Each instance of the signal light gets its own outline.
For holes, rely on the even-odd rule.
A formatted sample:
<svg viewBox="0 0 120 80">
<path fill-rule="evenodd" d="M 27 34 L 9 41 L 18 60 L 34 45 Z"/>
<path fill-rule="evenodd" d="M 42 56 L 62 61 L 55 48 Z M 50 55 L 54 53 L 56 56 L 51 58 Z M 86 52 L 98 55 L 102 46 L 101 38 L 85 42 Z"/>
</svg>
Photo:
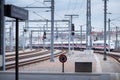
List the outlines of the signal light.
<svg viewBox="0 0 120 80">
<path fill-rule="evenodd" d="M 27 32 L 27 29 L 24 29 L 24 32 Z"/>
<path fill-rule="evenodd" d="M 75 28 L 74 24 L 72 24 L 71 29 L 71 35 L 72 35 L 76 34 L 74 33 L 75 29 L 73 28 Z"/>
<path fill-rule="evenodd" d="M 46 31 L 44 31 L 43 35 L 43 39 L 46 39 Z"/>
</svg>

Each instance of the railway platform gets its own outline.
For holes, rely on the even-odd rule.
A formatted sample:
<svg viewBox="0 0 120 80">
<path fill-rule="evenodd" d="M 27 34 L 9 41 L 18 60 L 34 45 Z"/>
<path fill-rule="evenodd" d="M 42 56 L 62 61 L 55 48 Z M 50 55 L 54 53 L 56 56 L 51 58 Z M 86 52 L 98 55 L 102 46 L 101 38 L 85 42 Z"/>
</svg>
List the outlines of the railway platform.
<svg viewBox="0 0 120 80">
<path fill-rule="evenodd" d="M 96 72 L 96 68 L 95 64 L 96 66 L 96 61 L 93 55 L 89 54 L 84 53 L 86 52 L 74 51 L 74 54 L 73 51 L 71 53 L 66 53 L 67 58 L 67 62 L 65 62 L 65 72 L 75 72 L 75 68 L 74 70 L 75 66 L 75 62 L 93 62 L 94 63 L 93 66 L 92 72 Z M 33 71 L 48 72 L 61 72 L 62 67 L 62 63 L 59 61 L 58 57 L 55 57 L 54 60 L 54 62 L 51 62 L 48 60 L 36 63 L 27 65 L 20 67 L 19 66 L 20 71 Z M 9 71 L 14 71 L 14 69 L 10 69 Z"/>
<path fill-rule="evenodd" d="M 98 73 L 100 74 L 92 73 L 93 74 L 89 73 L 41 73 L 27 72 L 23 72 L 19 73 L 19 80 L 120 80 L 120 74 L 117 73 L 115 74 L 106 73 L 102 74 Z M 3 80 L 15 80 L 15 75 L 14 77 L 15 73 L 13 72 L 0 72 L 0 79 Z"/>
<path fill-rule="evenodd" d="M 67 59 L 67 63 L 66 61 L 64 65 L 65 69 L 64 68 L 66 74 L 67 73 L 74 73 L 75 71 L 75 62 L 93 62 L 92 69 L 92 73 L 107 73 L 105 72 L 110 73 L 120 73 L 120 63 L 117 62 L 117 61 L 110 57 L 107 57 L 107 61 L 104 61 L 103 59 L 103 55 L 97 54 L 94 53 L 93 55 L 89 54 L 84 54 L 84 52 L 78 51 L 74 51 L 74 53 L 71 52 L 70 54 L 68 53 L 66 53 Z M 55 57 L 54 60 L 54 62 L 50 62 L 50 60 L 48 60 L 32 64 L 30 64 L 25 66 L 19 67 L 20 71 L 26 71 L 33 72 L 31 71 L 40 72 L 62 72 L 62 63 L 60 62 L 58 57 Z M 10 69 L 9 71 L 14 71 L 14 69 Z"/>
<path fill-rule="evenodd" d="M 65 62 L 64 69 L 64 74 L 62 71 L 62 64 L 59 60 L 58 57 L 54 58 L 54 62 L 50 62 L 50 60 L 43 61 L 38 63 L 30 64 L 25 66 L 19 67 L 19 74 L 20 80 L 49 80 L 47 79 L 56 80 L 120 80 L 120 63 L 119 63 L 112 58 L 111 57 L 107 57 L 107 61 L 104 61 L 103 59 L 103 55 L 97 54 L 92 54 L 92 55 L 88 53 L 79 51 L 71 51 L 73 52 L 69 53 L 66 54 L 67 58 L 67 62 Z M 87 62 L 91 62 L 92 61 L 94 63 L 92 68 L 92 72 L 84 72 L 86 73 L 80 72 L 75 72 L 75 62 L 83 62 L 83 61 Z M 14 80 L 15 76 L 14 69 L 10 69 L 10 70 L 4 72 L 0 72 L 0 79 L 7 80 L 9 79 Z"/>
</svg>

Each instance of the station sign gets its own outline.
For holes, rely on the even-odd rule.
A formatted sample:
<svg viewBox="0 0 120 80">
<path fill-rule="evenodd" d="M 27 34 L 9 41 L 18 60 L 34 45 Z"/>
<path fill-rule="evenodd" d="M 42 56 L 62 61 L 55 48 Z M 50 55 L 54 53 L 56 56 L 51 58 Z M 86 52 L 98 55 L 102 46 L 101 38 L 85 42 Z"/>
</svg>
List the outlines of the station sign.
<svg viewBox="0 0 120 80">
<path fill-rule="evenodd" d="M 28 10 L 26 10 L 23 8 L 12 5 L 5 5 L 5 16 L 13 18 L 16 18 L 22 20 L 28 20 Z"/>
</svg>

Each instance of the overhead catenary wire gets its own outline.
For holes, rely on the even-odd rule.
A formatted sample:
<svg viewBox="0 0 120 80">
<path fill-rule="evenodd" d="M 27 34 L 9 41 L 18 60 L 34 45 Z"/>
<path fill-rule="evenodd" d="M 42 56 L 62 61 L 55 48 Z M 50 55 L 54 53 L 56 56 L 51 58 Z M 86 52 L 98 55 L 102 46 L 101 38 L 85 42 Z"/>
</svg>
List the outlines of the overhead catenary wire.
<svg viewBox="0 0 120 80">
<path fill-rule="evenodd" d="M 67 7 L 66 13 L 69 13 L 70 8 L 71 4 L 71 0 L 67 0 L 69 1 Z"/>
<path fill-rule="evenodd" d="M 116 27 L 117 25 L 112 22 L 110 23 Z"/>
<path fill-rule="evenodd" d="M 25 6 L 28 7 L 36 3 L 36 1 L 31 3 L 27 5 Z"/>
<path fill-rule="evenodd" d="M 76 9 L 78 4 L 78 0 L 75 0 L 73 9 L 71 10 L 73 10 L 72 12 L 73 14 Z"/>
<path fill-rule="evenodd" d="M 34 11 L 32 11 L 33 13 L 42 18 L 45 20 L 47 20 L 47 18 L 45 18 L 39 14 Z"/>
<path fill-rule="evenodd" d="M 60 17 L 58 18 L 63 19 L 63 17 L 62 16 L 57 14 L 56 12 L 55 15 L 55 16 Z"/>
<path fill-rule="evenodd" d="M 77 7 L 78 9 L 77 8 L 78 12 L 75 13 L 81 13 L 82 11 L 81 10 L 83 9 L 83 5 L 85 5 L 85 0 L 81 0 L 81 2 L 77 2 L 81 4 Z"/>
<path fill-rule="evenodd" d="M 85 6 L 86 8 L 86 3 L 85 2 L 87 1 L 83 0 L 79 0 L 76 5 L 77 5 L 76 8 L 76 10 L 73 10 L 72 14 L 73 12 L 73 14 L 76 13 L 81 16 L 80 18 L 79 16 L 78 20 L 80 23 L 82 19 L 83 20 L 82 18 L 84 18 L 86 16 L 85 12 L 86 14 Z M 84 10 L 84 11 L 83 12 L 83 10 Z M 84 14 L 83 15 L 83 13 L 84 13 Z M 80 24 L 79 23 L 79 25 L 80 25 Z"/>
<path fill-rule="evenodd" d="M 42 1 L 34 0 L 35 1 L 40 3 L 44 5 L 45 6 L 49 6 L 47 5 L 46 5 L 44 1 L 40 2 Z"/>
</svg>

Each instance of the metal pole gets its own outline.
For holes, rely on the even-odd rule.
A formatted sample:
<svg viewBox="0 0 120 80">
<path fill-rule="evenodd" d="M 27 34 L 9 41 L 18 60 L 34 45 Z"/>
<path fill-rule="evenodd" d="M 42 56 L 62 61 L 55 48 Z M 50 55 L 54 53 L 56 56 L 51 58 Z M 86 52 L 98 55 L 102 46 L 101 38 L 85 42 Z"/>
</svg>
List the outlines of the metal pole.
<svg viewBox="0 0 120 80">
<path fill-rule="evenodd" d="M 23 8 L 34 9 L 36 8 L 37 9 L 49 8 L 51 7 L 21 7 Z"/>
<path fill-rule="evenodd" d="M 30 50 L 32 50 L 32 31 L 30 31 Z"/>
<path fill-rule="evenodd" d="M 10 51 L 12 51 L 12 46 L 13 48 L 12 43 L 13 45 L 12 41 L 13 43 L 12 38 L 12 27 L 10 27 Z"/>
<path fill-rule="evenodd" d="M 28 26 L 29 24 L 29 22 L 47 22 L 45 21 L 50 22 L 52 21 L 47 19 L 45 20 L 27 20 L 28 22 Z M 69 22 L 69 20 L 54 20 L 54 22 Z M 6 20 L 6 22 L 15 22 L 15 20 Z M 18 22 L 25 22 L 22 20 L 20 21 Z M 27 27 L 29 28 L 29 26 Z"/>
<path fill-rule="evenodd" d="M 73 41 L 72 46 L 72 51 L 75 51 L 74 50 L 74 39 L 73 38 L 74 34 L 73 36 L 71 31 L 71 36 L 70 36 L 72 43 Z M 71 23 L 70 24 L 71 26 L 70 27 L 72 28 L 72 22 L 73 16 L 71 14 L 70 19 Z M 74 52 L 72 52 L 72 53 L 73 53 Z"/>
<path fill-rule="evenodd" d="M 25 26 L 26 32 L 24 32 L 24 37 L 25 35 L 24 40 L 25 44 L 26 44 L 27 38 L 26 39 L 26 34 L 29 33 L 29 19 L 25 21 Z M 26 45 L 25 46 L 26 48 Z"/>
<path fill-rule="evenodd" d="M 54 56 L 54 0 L 51 0 L 51 52 L 50 61 L 53 62 L 54 62 L 54 58 L 53 60 Z"/>
<path fill-rule="evenodd" d="M 73 47 L 73 52 L 71 53 L 74 53 L 74 35 L 72 35 Z"/>
<path fill-rule="evenodd" d="M 24 52 L 25 47 L 25 43 L 26 45 L 25 40 L 24 30 L 24 26 L 23 29 L 23 45 L 22 43 L 23 48 L 22 46 Z"/>
<path fill-rule="evenodd" d="M 41 37 L 41 31 L 42 33 L 41 29 L 42 30 L 40 26 L 40 31 L 38 31 L 38 49 L 39 49 L 39 45 L 41 45 L 41 38 L 39 38 L 40 35 Z M 43 30 L 43 32 L 44 32 L 44 31 Z"/>
<path fill-rule="evenodd" d="M 62 38 L 61 41 L 61 48 L 63 51 L 63 45 L 64 47 L 63 42 L 63 36 L 60 37 Z M 62 31 L 61 34 L 62 35 Z"/>
<path fill-rule="evenodd" d="M 117 50 L 118 46 L 118 27 L 116 25 L 116 42 L 115 47 Z"/>
<path fill-rule="evenodd" d="M 48 31 L 48 20 L 46 20 L 46 31 Z"/>
<path fill-rule="evenodd" d="M 72 16 L 70 16 L 70 45 L 71 45 L 72 37 L 71 33 L 72 21 Z M 74 46 L 71 46 L 71 51 L 72 49 L 72 47 Z"/>
<path fill-rule="evenodd" d="M 64 74 L 64 63 L 62 63 L 62 71 Z"/>
<path fill-rule="evenodd" d="M 107 0 L 104 0 L 104 58 L 102 59 L 107 60 L 106 55 L 107 57 L 106 50 L 106 25 L 107 13 Z"/>
<path fill-rule="evenodd" d="M 110 21 L 112 20 L 108 19 L 108 35 L 109 47 L 109 53 L 110 51 Z"/>
<path fill-rule="evenodd" d="M 14 39 L 13 41 L 14 37 L 14 30 L 13 32 L 14 26 L 14 22 L 12 22 L 11 31 L 12 37 L 11 35 L 12 39 L 11 37 L 12 41 L 11 44 L 12 42 L 12 51 L 14 48 Z"/>
<path fill-rule="evenodd" d="M 81 36 L 81 51 L 82 49 L 82 26 L 80 26 L 80 30 Z"/>
<path fill-rule="evenodd" d="M 2 55 L 2 70 L 6 71 L 5 70 L 5 29 L 4 22 L 5 18 L 4 17 L 4 8 L 5 0 L 0 0 L 0 42 L 1 40 L 0 47 L 0 55 Z"/>
<path fill-rule="evenodd" d="M 39 48 L 40 42 L 39 35 L 40 35 L 38 30 L 38 50 Z M 40 31 L 40 33 L 41 33 L 41 32 Z M 32 34 L 31 33 L 31 35 L 32 35 Z"/>
<path fill-rule="evenodd" d="M 92 45 L 91 32 L 91 0 L 87 0 L 87 15 L 86 13 L 87 19 L 87 20 L 86 24 L 87 22 L 86 27 L 86 32 L 87 30 L 86 35 L 86 48 L 87 50 L 91 50 Z"/>
<path fill-rule="evenodd" d="M 68 25 L 69 24 L 68 26 L 69 30 L 69 41 L 68 39 L 69 45 L 69 53 L 70 55 L 70 50 L 71 48 L 70 43 L 71 39 L 70 35 L 71 37 L 71 31 L 70 33 L 71 29 L 71 26 L 69 25 L 71 25 L 69 21 Z"/>
<path fill-rule="evenodd" d="M 19 28 L 18 19 L 16 19 L 16 45 L 15 50 L 16 48 L 16 53 L 15 62 L 16 60 L 15 66 L 16 64 L 15 68 L 15 72 L 16 76 L 15 75 L 15 80 L 19 80 L 19 52 L 18 54 L 19 48 Z"/>
<path fill-rule="evenodd" d="M 44 33 L 46 33 L 45 29 L 45 25 L 44 24 L 43 28 L 43 49 L 45 49 L 45 37 L 44 39 L 45 34 Z"/>
<path fill-rule="evenodd" d="M 56 24 L 56 40 L 58 40 L 58 28 Z"/>
</svg>

